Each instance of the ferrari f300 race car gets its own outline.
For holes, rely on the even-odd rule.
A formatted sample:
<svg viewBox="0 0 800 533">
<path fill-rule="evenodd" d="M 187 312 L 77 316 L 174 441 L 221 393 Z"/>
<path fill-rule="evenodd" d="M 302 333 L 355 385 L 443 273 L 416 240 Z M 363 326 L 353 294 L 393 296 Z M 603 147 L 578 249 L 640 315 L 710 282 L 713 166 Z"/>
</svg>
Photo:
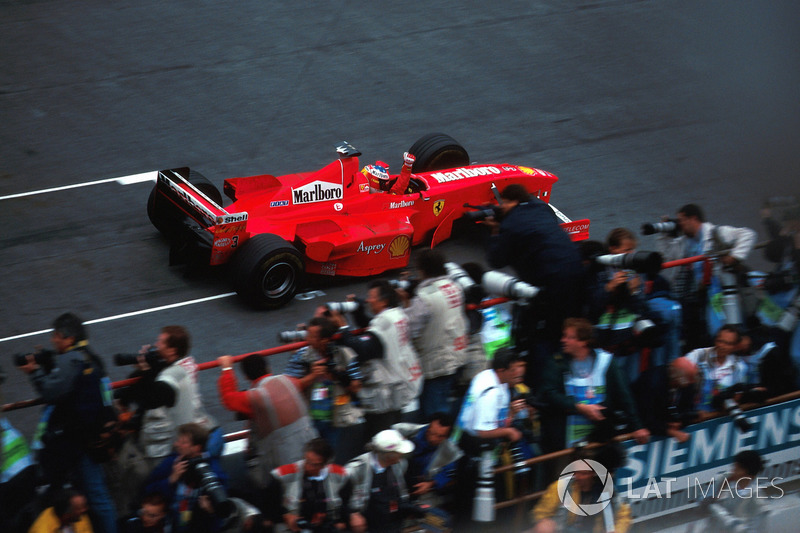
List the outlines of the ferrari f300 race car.
<svg viewBox="0 0 800 533">
<path fill-rule="evenodd" d="M 247 302 L 257 308 L 276 308 L 288 302 L 303 285 L 305 273 L 333 276 L 368 276 L 407 266 L 412 247 L 428 241 L 432 247 L 451 236 L 454 221 L 481 205 L 498 204 L 497 191 L 512 183 L 521 184 L 533 195 L 548 203 L 556 176 L 546 171 L 514 164 L 471 164 L 467 151 L 448 135 L 437 133 L 421 137 L 407 152 L 415 156 L 406 188 L 396 195 L 370 186 L 377 165 L 384 178 L 394 181 L 400 176 L 387 173 L 385 162 L 360 168 L 357 150 L 345 142 L 337 146 L 338 159 L 317 171 L 275 176 L 269 174 L 225 179 L 223 191 L 232 202 L 224 208 L 220 191 L 206 177 L 188 168 L 160 170 L 146 207 L 151 222 L 171 242 L 170 259 L 172 264 L 184 262 L 196 265 L 229 265 L 235 290 Z M 573 240 L 588 239 L 589 220 L 572 221 L 553 208 Z"/>
</svg>

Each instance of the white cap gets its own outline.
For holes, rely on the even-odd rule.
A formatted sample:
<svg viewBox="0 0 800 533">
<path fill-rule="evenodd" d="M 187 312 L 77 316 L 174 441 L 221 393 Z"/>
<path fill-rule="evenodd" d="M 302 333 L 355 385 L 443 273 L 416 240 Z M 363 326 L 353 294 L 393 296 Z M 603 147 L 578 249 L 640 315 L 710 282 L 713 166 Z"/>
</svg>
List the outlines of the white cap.
<svg viewBox="0 0 800 533">
<path fill-rule="evenodd" d="M 407 454 L 414 450 L 414 444 L 410 441 L 404 438 L 401 433 L 396 430 L 390 429 L 377 433 L 372 439 L 371 443 L 375 451 L 384 452 L 396 452 L 402 454 Z"/>
</svg>

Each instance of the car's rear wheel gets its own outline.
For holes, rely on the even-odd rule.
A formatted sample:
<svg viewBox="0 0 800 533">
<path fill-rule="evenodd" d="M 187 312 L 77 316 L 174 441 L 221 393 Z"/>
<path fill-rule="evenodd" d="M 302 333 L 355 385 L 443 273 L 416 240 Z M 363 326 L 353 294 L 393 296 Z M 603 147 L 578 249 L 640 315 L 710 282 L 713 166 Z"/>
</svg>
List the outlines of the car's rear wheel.
<svg viewBox="0 0 800 533">
<path fill-rule="evenodd" d="M 420 138 L 412 145 L 409 151 L 416 159 L 411 172 L 426 172 L 470 165 L 469 156 L 465 148 L 450 136 L 442 133 L 431 133 Z"/>
<path fill-rule="evenodd" d="M 271 309 L 279 307 L 291 300 L 301 284 L 304 271 L 303 257 L 292 244 L 277 235 L 267 234 L 259 234 L 246 241 L 232 259 L 231 266 L 235 290 L 248 304 L 260 309 Z"/>
</svg>

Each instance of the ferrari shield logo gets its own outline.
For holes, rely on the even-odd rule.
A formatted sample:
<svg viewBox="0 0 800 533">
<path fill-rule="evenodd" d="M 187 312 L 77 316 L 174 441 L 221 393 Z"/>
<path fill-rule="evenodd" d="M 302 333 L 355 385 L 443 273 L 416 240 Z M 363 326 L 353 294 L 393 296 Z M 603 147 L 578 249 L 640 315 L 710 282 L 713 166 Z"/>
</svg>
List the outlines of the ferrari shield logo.
<svg viewBox="0 0 800 533">
<path fill-rule="evenodd" d="M 433 212 L 435 216 L 439 216 L 442 211 L 444 207 L 445 200 L 438 200 L 434 202 L 433 207 Z"/>
</svg>

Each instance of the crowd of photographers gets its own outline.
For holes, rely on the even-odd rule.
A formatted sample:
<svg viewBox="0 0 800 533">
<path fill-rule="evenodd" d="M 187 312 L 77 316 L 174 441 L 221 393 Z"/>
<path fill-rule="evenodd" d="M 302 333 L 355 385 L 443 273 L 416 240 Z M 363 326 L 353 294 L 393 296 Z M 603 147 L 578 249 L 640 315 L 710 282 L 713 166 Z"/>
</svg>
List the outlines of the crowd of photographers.
<svg viewBox="0 0 800 533">
<path fill-rule="evenodd" d="M 457 265 L 433 249 L 417 253 L 414 272 L 401 281 L 375 280 L 364 297 L 320 306 L 298 331 L 281 333 L 281 341 L 307 340 L 307 346 L 292 355 L 282 374 L 272 374 L 264 357 L 248 356 L 239 365 L 250 386 L 240 390 L 232 356 L 219 357 L 219 401 L 251 426 L 241 469 L 248 476 L 232 485 L 221 463 L 222 429 L 204 410 L 187 330 L 179 326 L 163 327 L 154 346 L 114 359 L 117 365 L 134 365 L 137 383 L 117 391 L 113 402 L 102 362 L 89 348 L 88 335 L 79 318 L 67 312 L 53 323 L 53 350 L 18 356 L 14 363 L 29 376 L 45 403 L 40 429 L 30 443 L 3 419 L 0 530 L 25 531 L 36 516 L 81 531 L 258 531 L 280 526 L 292 531 L 400 531 L 407 518 L 426 516 L 444 528 L 456 517 L 474 516 L 498 456 L 510 462 L 625 434 L 644 444 L 653 434 L 687 441 L 685 427 L 712 410 L 730 414 L 742 431 L 748 425 L 738 406 L 797 390 L 800 343 L 796 326 L 800 305 L 800 206 L 787 202 L 764 213 L 768 242 L 763 250 L 774 271 L 756 274 L 745 266 L 757 239 L 752 229 L 712 225 L 694 203 L 679 208 L 676 218 L 643 225 L 642 235 L 653 235 L 657 252 L 638 252 L 639 238 L 625 227 L 611 231 L 605 242 L 571 242 L 550 207 L 513 184 L 501 192 L 500 208 L 481 216 L 490 230 L 488 264 L 495 269 L 510 267 L 515 276 L 474 263 Z M 507 305 L 483 308 L 478 304 L 491 297 L 509 298 Z M 543 489 L 551 473 L 537 473 L 526 481 Z M 676 267 L 662 270 L 663 261 L 676 261 Z M 520 480 L 502 483 L 511 491 Z M 701 262 L 679 260 L 703 255 Z"/>
</svg>

